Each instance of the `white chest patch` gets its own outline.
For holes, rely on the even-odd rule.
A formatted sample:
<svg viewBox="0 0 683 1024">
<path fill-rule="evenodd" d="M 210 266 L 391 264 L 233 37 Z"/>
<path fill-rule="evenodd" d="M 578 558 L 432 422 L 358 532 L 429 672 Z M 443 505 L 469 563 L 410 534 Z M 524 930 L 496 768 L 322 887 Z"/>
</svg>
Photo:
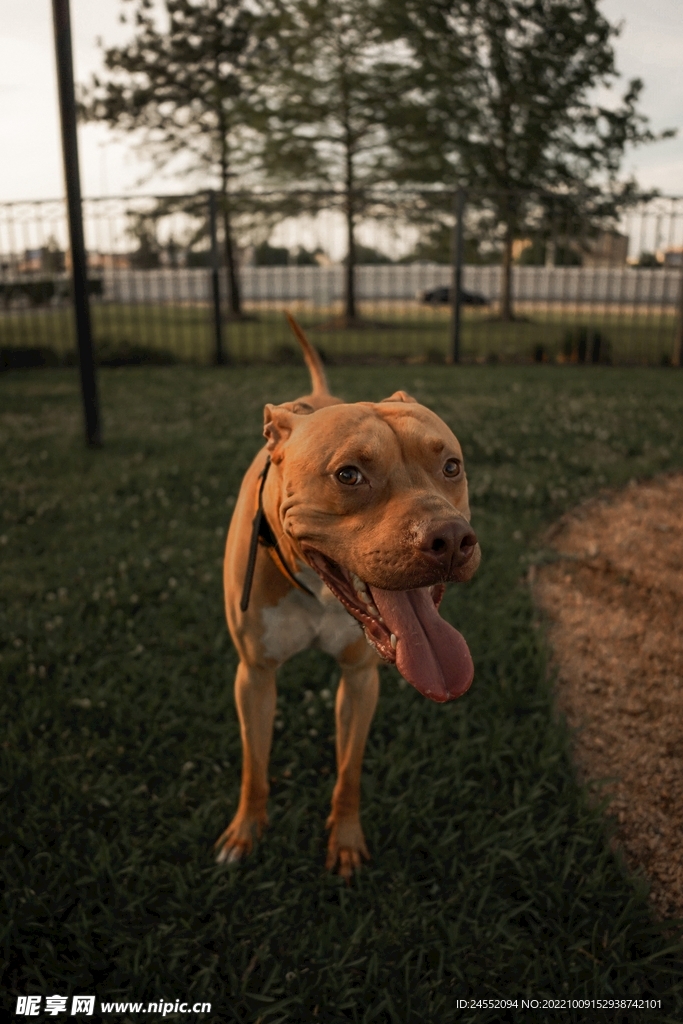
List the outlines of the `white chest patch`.
<svg viewBox="0 0 683 1024">
<path fill-rule="evenodd" d="M 262 613 L 264 650 L 267 656 L 282 663 L 297 653 L 311 646 L 316 646 L 333 656 L 338 657 L 347 646 L 356 641 L 361 633 L 361 626 L 343 607 L 313 570 L 306 568 L 295 574 L 317 596 L 313 597 L 301 591 L 292 590 L 273 607 L 264 608 Z"/>
</svg>

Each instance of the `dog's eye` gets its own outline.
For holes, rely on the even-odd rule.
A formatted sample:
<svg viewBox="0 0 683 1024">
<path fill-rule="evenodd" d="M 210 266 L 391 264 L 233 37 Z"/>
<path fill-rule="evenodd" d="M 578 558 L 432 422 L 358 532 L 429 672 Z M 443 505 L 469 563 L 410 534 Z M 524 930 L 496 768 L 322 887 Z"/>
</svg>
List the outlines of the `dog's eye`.
<svg viewBox="0 0 683 1024">
<path fill-rule="evenodd" d="M 362 473 L 354 466 L 345 466 L 336 471 L 336 479 L 343 484 L 350 486 L 356 486 L 362 483 L 364 480 Z"/>
<path fill-rule="evenodd" d="M 452 479 L 457 477 L 460 474 L 462 466 L 458 459 L 450 459 L 444 464 L 443 472 L 445 476 Z"/>
</svg>

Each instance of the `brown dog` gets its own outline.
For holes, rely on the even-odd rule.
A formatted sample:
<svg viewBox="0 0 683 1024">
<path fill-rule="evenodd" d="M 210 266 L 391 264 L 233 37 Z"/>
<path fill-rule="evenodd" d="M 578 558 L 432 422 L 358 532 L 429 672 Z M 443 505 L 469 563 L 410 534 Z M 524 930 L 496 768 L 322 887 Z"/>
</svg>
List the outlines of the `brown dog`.
<svg viewBox="0 0 683 1024">
<path fill-rule="evenodd" d="M 296 323 L 291 319 L 314 384 L 312 394 L 289 404 L 265 406 L 264 434 L 268 441 L 245 475 L 228 534 L 224 565 L 225 604 L 228 626 L 240 658 L 234 689 L 244 751 L 241 796 L 235 817 L 216 843 L 218 862 L 240 860 L 267 823 L 268 764 L 276 702 L 276 670 L 294 654 L 314 644 L 336 658 L 342 669 L 336 700 L 336 745 L 338 776 L 332 799 L 327 865 L 348 878 L 368 854 L 359 818 L 360 780 L 364 748 L 378 696 L 378 660 L 394 663 L 406 680 L 431 700 L 442 702 L 461 696 L 471 685 L 474 669 L 465 639 L 437 613 L 446 582 L 470 580 L 481 560 L 477 539 L 470 526 L 467 484 L 460 445 L 444 421 L 401 391 L 378 403 L 345 404 L 329 394 L 322 364 Z"/>
</svg>

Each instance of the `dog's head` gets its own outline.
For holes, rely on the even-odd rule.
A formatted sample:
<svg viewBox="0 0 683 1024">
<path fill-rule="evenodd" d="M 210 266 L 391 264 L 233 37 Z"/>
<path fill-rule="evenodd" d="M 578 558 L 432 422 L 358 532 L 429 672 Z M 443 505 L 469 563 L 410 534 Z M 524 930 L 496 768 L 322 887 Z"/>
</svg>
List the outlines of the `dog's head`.
<svg viewBox="0 0 683 1024">
<path fill-rule="evenodd" d="M 337 404 L 314 410 L 296 403 L 266 407 L 264 432 L 273 464 L 280 468 L 280 523 L 302 556 L 348 610 L 363 626 L 367 637 L 385 660 L 395 662 L 403 675 L 424 694 L 436 700 L 447 700 L 462 694 L 471 684 L 473 669 L 467 646 L 460 635 L 436 613 L 447 582 L 470 580 L 480 561 L 480 549 L 469 522 L 470 514 L 463 454 L 456 437 L 438 416 L 401 391 L 380 403 Z"/>
</svg>

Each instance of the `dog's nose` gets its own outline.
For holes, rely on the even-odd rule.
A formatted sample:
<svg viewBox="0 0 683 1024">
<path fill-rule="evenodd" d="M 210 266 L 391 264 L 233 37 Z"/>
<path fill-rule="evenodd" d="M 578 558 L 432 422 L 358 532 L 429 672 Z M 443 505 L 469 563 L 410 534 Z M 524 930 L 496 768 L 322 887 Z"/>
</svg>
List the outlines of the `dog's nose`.
<svg viewBox="0 0 683 1024">
<path fill-rule="evenodd" d="M 419 549 L 447 569 L 459 568 L 467 563 L 471 557 L 477 544 L 477 537 L 469 524 L 464 520 L 455 520 L 437 524 L 428 528 L 419 540 Z"/>
</svg>

